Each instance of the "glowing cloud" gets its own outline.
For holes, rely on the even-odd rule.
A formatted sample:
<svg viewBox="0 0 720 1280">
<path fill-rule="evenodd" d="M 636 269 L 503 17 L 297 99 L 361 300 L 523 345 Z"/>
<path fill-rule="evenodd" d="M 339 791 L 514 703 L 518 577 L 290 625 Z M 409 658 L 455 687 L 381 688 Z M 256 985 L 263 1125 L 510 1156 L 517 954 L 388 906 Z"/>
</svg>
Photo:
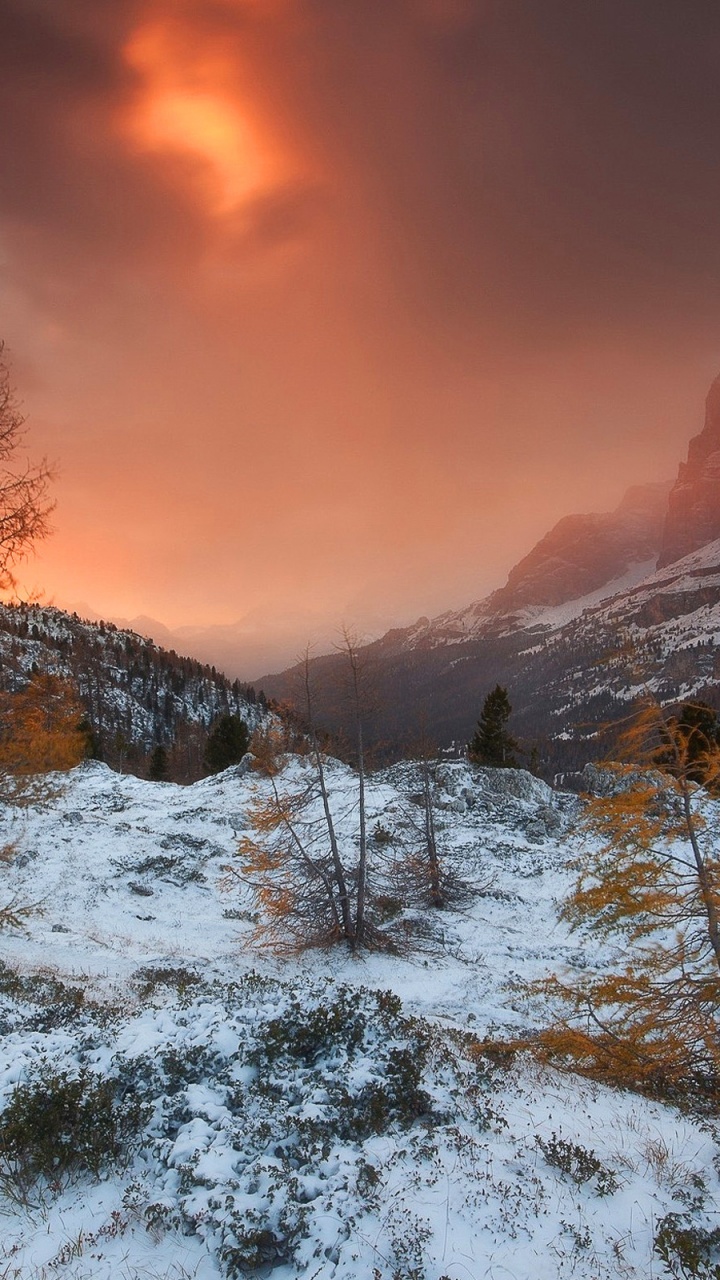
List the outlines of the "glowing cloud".
<svg viewBox="0 0 720 1280">
<path fill-rule="evenodd" d="M 205 47 L 175 25 L 153 23 L 138 29 L 124 49 L 126 62 L 140 76 L 140 90 L 123 119 L 123 128 L 138 149 L 188 155 L 203 164 L 212 212 L 219 215 L 230 214 L 243 204 L 277 184 L 281 177 L 279 157 L 261 132 L 248 105 L 239 98 L 238 69 L 217 49 Z"/>
</svg>

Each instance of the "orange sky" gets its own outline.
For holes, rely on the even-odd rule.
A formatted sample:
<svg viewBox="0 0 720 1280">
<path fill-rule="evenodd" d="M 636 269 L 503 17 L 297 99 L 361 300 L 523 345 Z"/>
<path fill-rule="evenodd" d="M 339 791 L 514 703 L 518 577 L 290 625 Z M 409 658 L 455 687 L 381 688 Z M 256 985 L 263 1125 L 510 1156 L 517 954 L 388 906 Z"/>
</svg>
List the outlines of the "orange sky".
<svg viewBox="0 0 720 1280">
<path fill-rule="evenodd" d="M 111 7 L 83 0 L 4 0 L 0 13 L 0 287 L 13 377 L 30 419 L 30 446 L 58 461 L 56 532 L 22 577 L 63 602 L 86 602 L 105 615 L 149 614 L 170 624 L 230 622 L 254 611 L 351 619 L 368 630 L 467 602 L 503 581 L 510 566 L 564 513 L 613 507 L 629 484 L 671 476 L 701 420 L 704 392 L 720 366 L 720 107 L 717 92 L 720 16 L 714 1 L 685 7 L 661 0 L 582 6 L 565 0 L 116 0 Z"/>
</svg>

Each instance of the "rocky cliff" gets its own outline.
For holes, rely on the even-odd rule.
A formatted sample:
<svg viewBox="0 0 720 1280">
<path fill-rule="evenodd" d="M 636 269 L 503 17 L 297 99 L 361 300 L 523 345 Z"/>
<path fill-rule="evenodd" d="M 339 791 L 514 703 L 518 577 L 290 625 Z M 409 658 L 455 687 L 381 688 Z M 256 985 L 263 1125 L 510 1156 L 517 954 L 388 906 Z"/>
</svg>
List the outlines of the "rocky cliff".
<svg viewBox="0 0 720 1280">
<path fill-rule="evenodd" d="M 680 464 L 678 478 L 670 493 L 658 568 L 674 562 L 720 537 L 720 376 L 713 383 L 707 396 L 705 420 L 702 432 L 690 441 L 687 461 Z"/>
<path fill-rule="evenodd" d="M 584 596 L 621 577 L 633 566 L 653 560 L 660 550 L 669 492 L 672 485 L 668 482 L 630 488 L 615 511 L 601 514 L 570 515 L 560 520 L 510 572 L 506 586 L 495 592 L 489 602 L 494 613 L 507 613 L 533 605 L 555 605 Z"/>
</svg>

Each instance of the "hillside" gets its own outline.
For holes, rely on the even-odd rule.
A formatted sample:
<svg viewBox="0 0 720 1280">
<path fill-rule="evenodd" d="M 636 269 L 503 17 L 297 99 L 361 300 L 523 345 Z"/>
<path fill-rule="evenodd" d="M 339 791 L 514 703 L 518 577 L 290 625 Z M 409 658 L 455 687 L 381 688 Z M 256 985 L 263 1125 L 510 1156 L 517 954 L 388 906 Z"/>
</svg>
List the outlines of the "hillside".
<svg viewBox="0 0 720 1280">
<path fill-rule="evenodd" d="M 76 683 L 94 741 L 97 756 L 117 768 L 146 773 L 149 755 L 157 744 L 168 749 L 172 774 L 178 781 L 199 778 L 208 728 L 222 714 L 239 715 L 252 729 L 264 715 L 264 694 L 258 698 L 255 691 L 190 658 L 163 649 L 134 632 L 103 622 L 90 622 L 46 605 L 0 605 L 0 689 L 13 692 L 36 670 L 72 678 Z"/>
<path fill-rule="evenodd" d="M 262 911 L 247 884 L 226 875 L 259 783 L 241 767 L 185 788 L 144 782 L 90 762 L 73 772 L 63 798 L 51 808 L 29 811 L 21 827 L 8 809 L 0 811 L 3 838 L 15 847 L 3 875 L 3 901 L 34 906 L 22 930 L 0 934 L 0 1126 L 43 1103 L 42 1132 L 53 1134 L 54 1106 L 71 1095 L 82 1099 L 73 1153 L 55 1145 L 47 1182 L 0 1154 L 0 1207 L 5 1206 L 0 1263 L 9 1277 L 87 1279 L 230 1280 L 269 1274 L 276 1280 L 463 1280 L 470 1276 L 512 1275 L 521 1280 L 643 1280 L 671 1275 L 658 1251 L 673 1222 L 710 1230 L 718 1178 L 716 1124 L 655 1100 L 592 1084 L 517 1056 L 480 1052 L 479 1040 L 530 1032 L 547 1011 L 520 998 L 518 981 L 588 967 L 587 951 L 556 914 L 570 880 L 580 803 L 517 771 L 476 770 L 458 762 L 440 766 L 435 797 L 442 857 L 467 886 L 464 906 L 439 912 L 405 955 L 372 954 L 359 963 L 340 950 L 276 961 L 257 944 Z M 414 766 L 399 765 L 373 778 L 368 797 L 370 821 L 383 823 L 398 855 L 413 836 L 408 816 L 418 781 Z M 328 761 L 343 845 L 354 838 L 353 777 L 345 766 Z M 279 782 L 284 788 L 302 783 L 307 764 L 290 757 Z M 612 961 L 612 947 L 594 947 L 595 967 Z M 122 1154 L 109 1160 L 111 1139 Z"/>
<path fill-rule="evenodd" d="M 633 572 L 610 587 L 558 606 L 528 608 L 524 616 L 479 615 L 474 609 L 419 623 L 415 628 L 393 632 L 361 650 L 375 704 L 368 720 L 375 742 L 412 744 L 424 720 L 439 744 L 469 741 L 486 693 L 499 682 L 508 688 L 514 711 L 511 727 L 528 748 L 536 744 L 545 776 L 576 769 L 608 752 L 611 739 L 596 736 L 599 726 L 625 717 L 630 700 L 648 685 L 668 702 L 693 695 L 716 705 L 720 673 L 720 541 L 661 571 Z M 342 658 L 335 655 L 313 659 L 311 666 L 318 720 L 339 729 L 344 723 Z M 297 685 L 294 671 L 264 682 L 275 696 L 288 696 Z"/>
</svg>

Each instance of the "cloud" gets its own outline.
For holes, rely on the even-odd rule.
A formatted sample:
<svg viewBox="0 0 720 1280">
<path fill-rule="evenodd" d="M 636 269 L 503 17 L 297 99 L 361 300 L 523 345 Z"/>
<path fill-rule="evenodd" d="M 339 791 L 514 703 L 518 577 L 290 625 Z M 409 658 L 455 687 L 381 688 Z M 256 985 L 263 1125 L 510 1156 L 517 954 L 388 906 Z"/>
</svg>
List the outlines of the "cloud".
<svg viewBox="0 0 720 1280">
<path fill-rule="evenodd" d="M 369 274 L 382 274 L 387 304 L 399 313 L 413 311 L 425 327 L 534 339 L 539 329 L 562 342 L 579 319 L 600 328 L 655 318 L 663 304 L 685 325 L 694 307 L 702 324 L 712 312 L 720 278 L 720 241 L 714 224 L 720 189 L 715 147 L 720 125 L 712 35 L 720 39 L 718 10 L 700 2 L 688 22 L 674 6 L 644 1 L 630 8 L 616 0 L 596 9 L 554 0 L 546 5 L 408 0 L 378 7 L 314 0 L 273 4 L 152 0 L 118 4 L 102 21 L 88 3 L 21 5 L 9 0 L 0 16 L 0 67 L 6 124 L 0 143 L 0 199 L 5 218 L 82 245 L 83 253 L 125 264 L 134 259 L 189 272 L 214 249 L 259 253 L 316 233 L 331 253 L 325 214 L 332 203 L 338 253 L 353 243 Z"/>
<path fill-rule="evenodd" d="M 113 0 L 6 0 L 0 8 L 0 276 L 7 328 L 41 445 L 63 463 L 54 574 L 80 566 L 83 580 L 59 587 L 67 598 L 96 598 L 125 582 L 123 611 L 207 616 L 222 596 L 230 617 L 275 592 L 321 604 L 375 591 L 421 598 L 426 571 L 461 604 L 461 584 L 491 585 L 568 504 L 613 506 L 623 465 L 640 481 L 650 466 L 673 471 L 716 356 L 720 271 L 717 60 L 720 10 L 704 0 L 686 9 L 664 0 L 580 5 L 574 0 L 387 0 Z M 79 554 L 83 526 L 96 532 Z"/>
</svg>

